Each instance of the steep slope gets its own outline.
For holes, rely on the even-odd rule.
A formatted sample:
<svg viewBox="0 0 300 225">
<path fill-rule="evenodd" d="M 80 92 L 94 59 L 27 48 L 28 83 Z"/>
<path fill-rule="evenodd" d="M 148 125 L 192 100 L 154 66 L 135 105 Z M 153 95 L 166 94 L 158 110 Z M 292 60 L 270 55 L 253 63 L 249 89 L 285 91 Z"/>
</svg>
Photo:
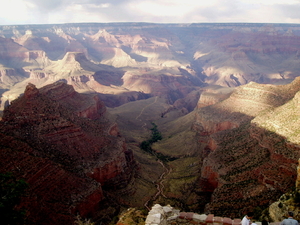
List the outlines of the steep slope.
<svg viewBox="0 0 300 225">
<path fill-rule="evenodd" d="M 299 132 L 300 119 L 299 114 L 299 107 L 300 93 L 297 91 L 294 98 L 290 101 L 284 105 L 279 107 L 272 111 L 260 116 L 255 118 L 252 122 L 259 127 L 270 131 L 285 137 L 287 141 L 297 145 L 300 145 Z"/>
<path fill-rule="evenodd" d="M 30 188 L 27 197 L 21 202 L 27 209 L 27 218 L 31 224 L 72 224 L 77 213 L 84 217 L 89 216 L 96 220 L 100 219 L 104 222 L 110 219 L 119 208 L 117 199 L 123 198 L 121 193 L 129 193 L 133 191 L 125 188 L 133 177 L 135 164 L 131 151 L 127 149 L 124 139 L 120 137 L 116 124 L 110 121 L 106 115 L 106 108 L 96 95 L 87 95 L 79 94 L 70 86 L 62 82 L 58 82 L 38 89 L 32 84 L 28 85 L 23 96 L 15 100 L 5 111 L 0 125 L 1 143 L 1 157 L 0 172 L 11 172 L 19 178 L 24 178 L 29 184 Z M 118 195 L 106 198 L 112 188 Z M 114 212 L 106 207 L 107 202 L 115 206 Z"/>
<path fill-rule="evenodd" d="M 296 124 L 298 120 L 290 120 L 290 118 L 299 118 L 298 113 L 294 107 L 298 97 L 300 80 L 298 79 L 288 85 L 260 85 L 253 83 L 237 88 L 228 99 L 216 104 L 197 110 L 197 121 L 194 127 L 200 135 L 198 141 L 203 144 L 202 151 L 203 162 L 199 181 L 200 193 L 212 193 L 210 202 L 205 206 L 205 210 L 219 215 L 240 216 L 248 210 L 252 210 L 256 207 L 266 208 L 270 201 L 274 200 L 294 186 L 297 174 L 296 166 L 300 156 L 298 128 Z M 280 121 L 285 121 L 284 126 Z M 278 132 L 273 128 L 278 127 Z M 292 132 L 284 132 L 289 129 Z"/>
</svg>

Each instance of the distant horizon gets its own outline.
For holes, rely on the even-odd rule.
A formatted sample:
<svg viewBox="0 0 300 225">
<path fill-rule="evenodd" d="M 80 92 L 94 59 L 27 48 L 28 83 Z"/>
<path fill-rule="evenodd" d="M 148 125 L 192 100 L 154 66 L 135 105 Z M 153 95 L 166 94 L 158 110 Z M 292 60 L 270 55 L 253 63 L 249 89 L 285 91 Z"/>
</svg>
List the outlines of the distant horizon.
<svg viewBox="0 0 300 225">
<path fill-rule="evenodd" d="M 182 24 L 186 25 L 201 24 L 233 24 L 231 25 L 238 24 L 246 24 L 244 25 L 251 24 L 258 24 L 262 25 L 266 24 L 275 25 L 300 25 L 300 23 L 285 23 L 273 22 L 275 23 L 269 22 L 190 22 L 192 23 L 186 22 L 177 23 L 165 22 L 140 22 L 137 21 L 133 22 L 75 22 L 55 23 L 38 23 L 18 24 L 6 24 L 4 25 L 0 24 L 0 27 L 7 26 L 37 26 L 44 25 L 48 26 L 55 25 L 60 25 L 79 24 L 148 24 L 167 25 L 175 25 Z"/>
<path fill-rule="evenodd" d="M 148 23 L 251 23 L 294 24 L 300 24 L 300 0 L 288 0 L 284 1 L 278 0 L 234 0 L 230 1 L 214 0 L 207 1 L 201 0 L 197 1 L 191 0 L 157 0 L 153 1 L 145 0 L 42 0 L 10 0 L 10 1 L 0 1 L 0 25 L 19 25 L 42 24 L 90 23 L 113 23 L 134 22 L 138 21 Z"/>
</svg>

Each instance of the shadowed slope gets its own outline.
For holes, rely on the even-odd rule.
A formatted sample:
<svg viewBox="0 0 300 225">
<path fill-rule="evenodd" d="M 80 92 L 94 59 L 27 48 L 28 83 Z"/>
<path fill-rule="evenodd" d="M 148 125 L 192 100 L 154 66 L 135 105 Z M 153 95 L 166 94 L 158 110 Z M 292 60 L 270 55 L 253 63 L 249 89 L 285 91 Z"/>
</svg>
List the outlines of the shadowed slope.
<svg viewBox="0 0 300 225">
<path fill-rule="evenodd" d="M 127 184 L 131 181 L 135 165 L 132 154 L 127 148 L 124 141 L 120 136 L 116 124 L 109 120 L 106 114 L 106 108 L 96 95 L 87 95 L 79 94 L 70 86 L 62 82 L 58 82 L 38 89 L 32 84 L 28 85 L 23 96 L 14 101 L 5 111 L 0 125 L 1 141 L 1 154 L 2 162 L 0 166 L 1 172 L 11 171 L 19 178 L 23 178 L 30 184 L 29 195 L 22 203 L 28 210 L 27 218 L 33 224 L 72 223 L 77 213 L 84 217 L 89 216 L 96 220 L 106 217 L 103 221 L 113 216 L 118 210 L 118 200 L 113 203 L 117 209 L 113 212 L 102 209 L 101 204 L 105 205 L 108 200 L 104 198 L 109 192 L 102 189 L 112 190 L 112 187 L 116 191 L 120 189 L 124 192 L 129 193 L 134 189 L 126 189 Z"/>
</svg>

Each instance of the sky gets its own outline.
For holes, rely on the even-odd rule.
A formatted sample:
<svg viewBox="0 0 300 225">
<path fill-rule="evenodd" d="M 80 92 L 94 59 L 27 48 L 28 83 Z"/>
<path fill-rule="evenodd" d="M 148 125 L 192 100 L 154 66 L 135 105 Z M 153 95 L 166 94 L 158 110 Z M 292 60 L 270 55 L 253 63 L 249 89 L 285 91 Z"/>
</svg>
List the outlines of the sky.
<svg viewBox="0 0 300 225">
<path fill-rule="evenodd" d="M 300 0 L 200 0 L 0 0 L 0 25 L 29 24 L 48 24 L 77 23 L 96 22 L 100 23 L 117 22 L 143 22 L 166 23 L 300 23 Z"/>
</svg>

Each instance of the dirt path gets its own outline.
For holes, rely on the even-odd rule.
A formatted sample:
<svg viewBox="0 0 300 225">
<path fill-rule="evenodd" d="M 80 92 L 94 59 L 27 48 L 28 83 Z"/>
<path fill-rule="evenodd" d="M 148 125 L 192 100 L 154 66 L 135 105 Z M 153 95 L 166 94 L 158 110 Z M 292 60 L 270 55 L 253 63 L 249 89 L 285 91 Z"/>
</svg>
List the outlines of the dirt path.
<svg viewBox="0 0 300 225">
<path fill-rule="evenodd" d="M 160 176 L 158 180 L 157 181 L 153 181 L 153 184 L 154 182 L 157 189 L 157 190 L 156 194 L 149 199 L 149 200 L 145 202 L 144 206 L 149 210 L 151 210 L 148 205 L 149 203 L 149 201 L 155 201 L 160 195 L 164 197 L 164 198 L 168 198 L 167 197 L 163 192 L 164 187 L 163 182 L 165 178 L 166 175 L 170 174 L 171 170 L 166 167 L 164 163 L 159 160 L 158 159 L 158 163 L 163 167 L 164 171 Z M 144 107 L 143 108 L 139 114 L 136 118 L 137 121 L 139 118 L 143 113 L 146 108 L 156 103 L 158 99 L 158 96 L 156 96 L 154 102 L 153 102 L 149 104 Z M 146 124 L 145 122 L 144 125 L 141 127 L 145 128 Z"/>
<path fill-rule="evenodd" d="M 156 96 L 154 102 L 150 104 L 149 104 L 144 107 L 143 108 L 140 113 L 136 118 L 136 120 L 141 116 L 145 109 L 153 104 L 155 104 L 157 102 L 158 96 Z"/>
<path fill-rule="evenodd" d="M 161 174 L 159 178 L 155 183 L 157 190 L 156 194 L 149 199 L 144 205 L 148 210 L 151 210 L 148 205 L 149 203 L 149 201 L 155 201 L 160 195 L 165 198 L 167 198 L 167 197 L 163 192 L 164 187 L 163 183 L 166 175 L 170 174 L 171 170 L 166 167 L 164 163 L 159 160 L 158 159 L 158 163 L 164 168 L 164 172 Z"/>
</svg>

